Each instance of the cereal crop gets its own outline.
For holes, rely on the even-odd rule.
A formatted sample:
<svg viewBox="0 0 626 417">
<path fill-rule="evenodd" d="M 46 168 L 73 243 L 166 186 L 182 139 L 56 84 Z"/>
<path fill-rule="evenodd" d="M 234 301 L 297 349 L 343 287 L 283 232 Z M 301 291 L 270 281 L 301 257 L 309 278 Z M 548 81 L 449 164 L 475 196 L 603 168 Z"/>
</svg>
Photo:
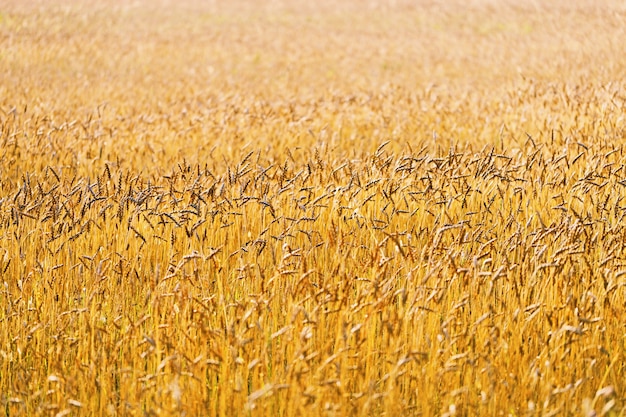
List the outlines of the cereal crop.
<svg viewBox="0 0 626 417">
<path fill-rule="evenodd" d="M 626 412 L 626 159 L 626 9 L 620 1 L 388 1 L 169 1 L 7 0 L 0 4 L 0 416 L 120 415 L 143 416 L 624 416 Z"/>
</svg>

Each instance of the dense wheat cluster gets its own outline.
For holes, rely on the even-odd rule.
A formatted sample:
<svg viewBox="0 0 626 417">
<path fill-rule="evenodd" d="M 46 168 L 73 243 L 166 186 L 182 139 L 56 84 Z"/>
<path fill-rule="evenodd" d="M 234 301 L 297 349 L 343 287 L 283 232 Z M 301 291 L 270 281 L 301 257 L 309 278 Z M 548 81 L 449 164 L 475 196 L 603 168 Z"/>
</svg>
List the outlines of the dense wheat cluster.
<svg viewBox="0 0 626 417">
<path fill-rule="evenodd" d="M 620 1 L 404 1 L 153 1 L 7 1 L 0 8 L 0 416 L 123 415 L 148 416 L 473 416 L 624 416 L 626 412 L 626 57 L 626 9 Z"/>
</svg>

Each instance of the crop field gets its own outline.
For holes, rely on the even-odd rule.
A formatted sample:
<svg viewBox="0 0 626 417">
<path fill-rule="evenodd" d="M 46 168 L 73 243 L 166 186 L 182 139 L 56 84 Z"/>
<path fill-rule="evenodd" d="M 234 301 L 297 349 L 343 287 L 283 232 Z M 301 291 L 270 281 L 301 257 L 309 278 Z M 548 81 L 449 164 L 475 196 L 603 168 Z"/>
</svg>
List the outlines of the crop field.
<svg viewBox="0 0 626 417">
<path fill-rule="evenodd" d="M 359 0 L 175 1 L 3 0 L 0 4 L 0 416 L 626 416 L 626 7 L 622 1 Z"/>
</svg>

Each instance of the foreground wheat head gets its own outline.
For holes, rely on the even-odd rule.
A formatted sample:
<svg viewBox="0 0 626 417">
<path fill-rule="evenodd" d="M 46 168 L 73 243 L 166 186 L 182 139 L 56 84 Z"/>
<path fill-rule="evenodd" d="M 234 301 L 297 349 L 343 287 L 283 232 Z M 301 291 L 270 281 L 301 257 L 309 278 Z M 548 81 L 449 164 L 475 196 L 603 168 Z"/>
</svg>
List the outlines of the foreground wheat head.
<svg viewBox="0 0 626 417">
<path fill-rule="evenodd" d="M 0 65 L 7 79 L 0 87 L 0 415 L 425 415 L 623 415 L 626 342 L 626 167 L 624 60 L 612 38 L 624 31 L 624 9 L 607 1 L 600 6 L 580 1 L 570 8 L 557 4 L 537 15 L 531 6 L 472 4 L 447 6 L 373 3 L 370 10 L 357 4 L 306 6 L 295 1 L 264 7 L 234 1 L 233 5 L 204 5 L 189 1 L 167 8 L 140 1 L 132 7 L 111 0 L 103 6 L 68 0 L 62 6 L 10 3 L 0 20 L 3 49 Z M 573 29 L 596 29 L 593 49 Z M 408 50 L 420 54 L 421 70 L 417 71 Z M 589 56 L 606 61 L 602 68 L 587 65 Z M 114 41 L 125 53 L 103 47 Z M 552 18 L 563 18 L 555 27 L 544 24 Z"/>
</svg>

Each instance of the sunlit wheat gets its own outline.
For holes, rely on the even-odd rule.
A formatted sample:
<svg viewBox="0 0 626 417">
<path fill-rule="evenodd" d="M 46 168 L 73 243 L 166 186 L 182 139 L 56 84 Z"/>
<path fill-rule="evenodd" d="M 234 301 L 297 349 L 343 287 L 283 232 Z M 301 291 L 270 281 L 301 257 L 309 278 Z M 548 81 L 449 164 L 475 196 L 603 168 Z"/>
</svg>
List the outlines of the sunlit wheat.
<svg viewBox="0 0 626 417">
<path fill-rule="evenodd" d="M 624 415 L 626 334 L 626 163 L 624 53 L 626 14 L 620 2 L 579 0 L 545 5 L 511 2 L 357 2 L 178 2 L 166 6 L 149 2 L 9 2 L 0 9 L 0 400 L 0 415 L 356 415 L 513 415 Z"/>
</svg>

